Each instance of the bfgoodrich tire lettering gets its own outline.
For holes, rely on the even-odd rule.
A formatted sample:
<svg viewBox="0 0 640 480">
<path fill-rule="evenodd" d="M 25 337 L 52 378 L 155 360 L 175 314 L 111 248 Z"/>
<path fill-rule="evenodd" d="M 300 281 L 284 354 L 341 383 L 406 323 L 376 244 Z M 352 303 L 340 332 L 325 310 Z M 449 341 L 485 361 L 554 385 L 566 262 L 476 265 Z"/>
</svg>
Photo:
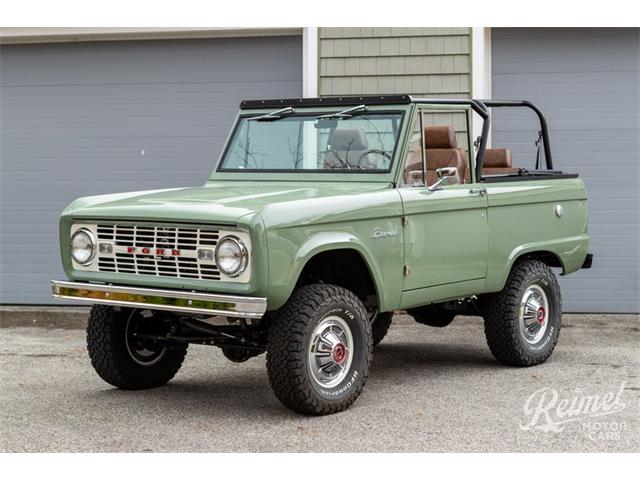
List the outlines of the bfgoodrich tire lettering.
<svg viewBox="0 0 640 480">
<path fill-rule="evenodd" d="M 501 292 L 485 296 L 482 300 L 482 305 L 487 343 L 496 359 L 508 365 L 519 366 L 530 366 L 542 363 L 552 354 L 560 334 L 562 309 L 560 289 L 554 274 L 547 265 L 537 260 L 524 259 L 514 265 L 504 288 Z M 527 332 L 525 317 L 529 316 L 530 307 L 537 307 L 532 314 L 540 321 L 539 329 L 535 329 L 535 322 L 528 322 L 533 331 Z"/>
<path fill-rule="evenodd" d="M 294 292 L 285 306 L 274 317 L 268 333 L 267 366 L 269 379 L 276 397 L 286 406 L 292 410 L 303 414 L 318 415 L 332 414 L 346 409 L 358 398 L 365 384 L 372 356 L 372 339 L 371 328 L 365 308 L 357 297 L 346 289 L 332 285 L 312 284 L 301 288 Z M 335 385 L 329 377 L 324 383 L 320 371 L 314 363 L 313 346 L 320 332 L 330 332 L 326 337 L 337 336 L 326 345 L 332 346 L 331 359 L 342 365 L 340 359 L 346 363 L 349 352 L 353 356 Z M 336 349 L 341 343 L 346 349 L 343 358 Z M 322 330 L 335 324 L 334 330 Z"/>
<path fill-rule="evenodd" d="M 133 390 L 152 388 L 163 385 L 173 378 L 180 368 L 187 352 L 187 345 L 179 345 L 164 348 L 160 347 L 156 355 L 153 351 L 145 356 L 138 354 L 127 339 L 128 326 L 130 329 L 132 316 L 138 311 L 130 309 L 116 310 L 112 307 L 103 305 L 94 305 L 91 310 L 87 327 L 87 347 L 92 365 L 100 377 L 108 383 L 119 388 Z"/>
</svg>

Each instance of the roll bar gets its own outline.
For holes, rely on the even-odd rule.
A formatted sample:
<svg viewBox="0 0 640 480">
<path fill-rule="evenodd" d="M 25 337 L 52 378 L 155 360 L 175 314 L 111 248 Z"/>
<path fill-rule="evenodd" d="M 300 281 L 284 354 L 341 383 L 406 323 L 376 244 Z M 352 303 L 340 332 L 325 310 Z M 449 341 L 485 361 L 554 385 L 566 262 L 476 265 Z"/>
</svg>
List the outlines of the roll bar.
<svg viewBox="0 0 640 480">
<path fill-rule="evenodd" d="M 553 170 L 553 164 L 549 138 L 548 128 L 546 118 L 540 109 L 534 104 L 525 100 L 475 100 L 489 108 L 510 107 L 524 107 L 533 110 L 536 114 L 540 123 L 540 131 L 542 138 L 546 163 L 547 169 L 549 170 Z"/>
<path fill-rule="evenodd" d="M 486 147 L 486 142 L 489 134 L 490 122 L 489 108 L 512 107 L 523 107 L 528 108 L 534 111 L 538 117 L 540 124 L 540 134 L 542 139 L 547 169 L 553 171 L 553 165 L 546 119 L 541 111 L 537 106 L 530 102 L 525 100 L 487 100 L 465 99 L 425 99 L 417 98 L 412 100 L 416 103 L 443 105 L 467 105 L 483 119 L 483 123 L 481 135 L 478 139 L 478 151 L 476 157 L 476 178 L 480 180 Z"/>
</svg>

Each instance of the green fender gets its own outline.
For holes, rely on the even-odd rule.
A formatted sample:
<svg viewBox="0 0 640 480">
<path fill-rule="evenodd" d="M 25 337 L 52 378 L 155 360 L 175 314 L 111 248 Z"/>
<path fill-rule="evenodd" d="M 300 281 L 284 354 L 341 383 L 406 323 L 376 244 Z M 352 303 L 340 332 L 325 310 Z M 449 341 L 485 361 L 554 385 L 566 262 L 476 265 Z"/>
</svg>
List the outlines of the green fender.
<svg viewBox="0 0 640 480">
<path fill-rule="evenodd" d="M 270 252 L 270 265 L 269 269 L 270 285 L 268 296 L 268 310 L 274 310 L 281 307 L 289 298 L 304 268 L 311 259 L 318 254 L 329 251 L 343 249 L 350 249 L 359 253 L 367 266 L 373 281 L 382 311 L 395 308 L 392 304 L 398 300 L 393 298 L 393 292 L 387 292 L 382 287 L 382 273 L 373 256 L 357 236 L 350 232 L 338 231 L 324 231 L 312 235 L 305 240 L 296 251 L 293 259 L 289 259 L 290 268 L 284 268 L 288 263 L 278 260 L 278 249 L 273 246 L 285 240 L 281 237 L 269 238 Z"/>
<path fill-rule="evenodd" d="M 576 236 L 530 243 L 520 245 L 513 249 L 509 254 L 506 261 L 496 256 L 490 260 L 490 265 L 488 275 L 485 284 L 485 290 L 489 292 L 501 291 L 506 282 L 514 263 L 520 258 L 525 255 L 535 253 L 549 253 L 556 257 L 561 265 L 563 275 L 577 271 L 581 266 L 585 259 L 588 251 L 589 236 L 586 234 Z"/>
</svg>

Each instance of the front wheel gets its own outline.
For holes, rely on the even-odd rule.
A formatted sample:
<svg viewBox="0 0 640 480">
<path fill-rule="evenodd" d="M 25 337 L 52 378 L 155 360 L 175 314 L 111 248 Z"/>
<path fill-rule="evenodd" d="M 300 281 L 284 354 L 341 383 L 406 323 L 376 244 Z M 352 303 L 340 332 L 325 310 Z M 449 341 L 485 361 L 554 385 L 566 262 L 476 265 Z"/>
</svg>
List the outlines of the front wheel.
<svg viewBox="0 0 640 480">
<path fill-rule="evenodd" d="M 354 294 L 341 287 L 322 284 L 314 284 L 302 287 L 293 293 L 286 305 L 275 315 L 269 329 L 268 337 L 267 366 L 270 383 L 277 398 L 287 407 L 299 413 L 311 415 L 325 415 L 343 411 L 353 404 L 363 390 L 372 357 L 372 336 L 370 323 L 364 306 Z"/>
<path fill-rule="evenodd" d="M 547 265 L 537 260 L 525 259 L 514 265 L 503 291 L 482 297 L 482 305 L 487 343 L 496 359 L 508 365 L 519 366 L 532 366 L 542 363 L 552 354 L 560 334 L 562 309 L 560 289 L 555 275 Z"/>
<path fill-rule="evenodd" d="M 166 334 L 167 323 L 163 321 L 162 314 L 156 311 L 139 309 L 124 309 L 117 310 L 112 307 L 103 305 L 94 305 L 91 310 L 87 328 L 87 346 L 92 365 L 100 377 L 108 383 L 122 389 L 135 390 L 151 388 L 163 385 L 173 378 L 181 366 L 187 351 L 187 344 L 170 345 L 164 344 L 147 339 L 154 334 Z"/>
</svg>

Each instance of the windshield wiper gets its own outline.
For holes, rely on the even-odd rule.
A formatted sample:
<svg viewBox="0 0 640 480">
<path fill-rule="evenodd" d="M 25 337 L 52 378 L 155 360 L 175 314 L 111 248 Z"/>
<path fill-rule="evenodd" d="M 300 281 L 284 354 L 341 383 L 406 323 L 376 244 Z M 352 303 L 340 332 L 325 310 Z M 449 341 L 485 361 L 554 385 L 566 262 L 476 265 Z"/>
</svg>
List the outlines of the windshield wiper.
<svg viewBox="0 0 640 480">
<path fill-rule="evenodd" d="M 367 106 L 363 104 L 358 106 L 352 107 L 342 111 L 323 115 L 316 117 L 316 119 L 339 119 L 348 118 L 352 117 L 352 113 L 363 110 L 367 111 Z"/>
<path fill-rule="evenodd" d="M 280 109 L 266 114 L 253 117 L 246 119 L 249 121 L 270 121 L 277 120 L 288 114 L 294 113 L 295 111 L 293 107 L 285 107 L 287 108 Z"/>
</svg>

